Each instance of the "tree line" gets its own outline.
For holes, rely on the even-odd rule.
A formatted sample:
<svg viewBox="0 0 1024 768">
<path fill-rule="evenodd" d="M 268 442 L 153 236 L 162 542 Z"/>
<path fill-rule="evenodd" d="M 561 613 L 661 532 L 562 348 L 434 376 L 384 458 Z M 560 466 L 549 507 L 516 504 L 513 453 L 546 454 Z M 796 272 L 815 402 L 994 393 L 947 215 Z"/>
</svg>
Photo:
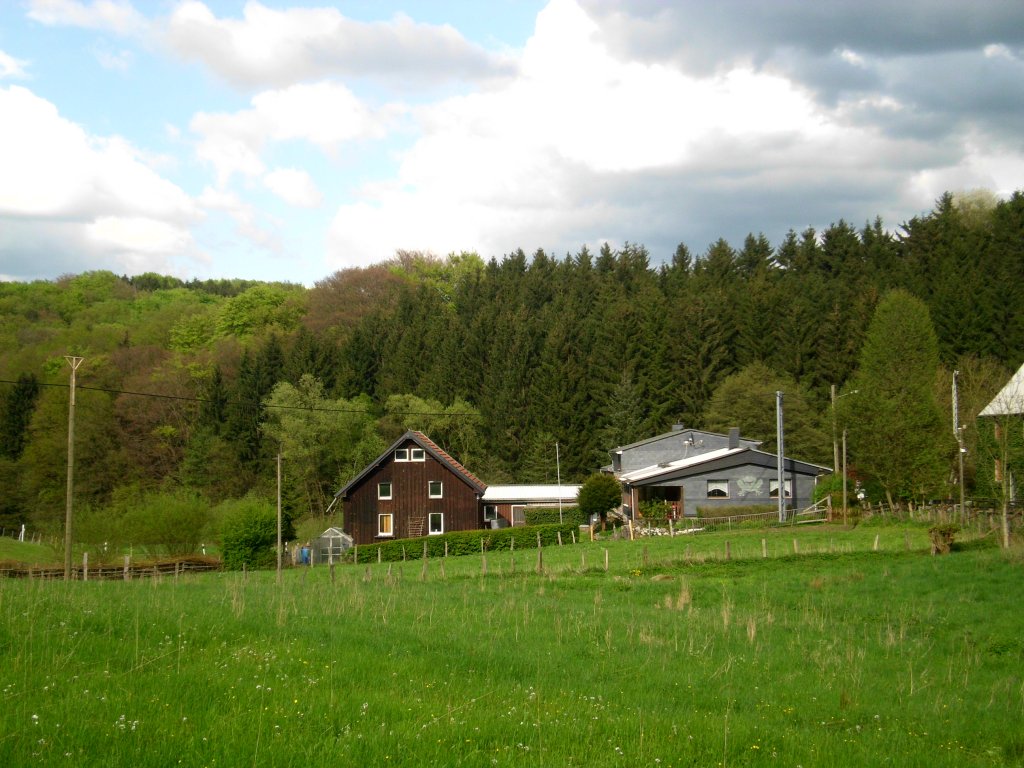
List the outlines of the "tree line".
<svg viewBox="0 0 1024 768">
<path fill-rule="evenodd" d="M 310 288 L 286 283 L 181 280 L 159 275 L 122 276 L 100 271 L 0 287 L 0 522 L 59 527 L 65 499 L 68 353 L 87 358 L 78 373 L 76 499 L 98 510 L 122 508 L 152 492 L 186 490 L 214 502 L 273 492 L 275 457 L 284 456 L 286 505 L 293 516 L 324 510 L 336 489 L 406 428 L 422 429 L 487 482 L 555 482 L 557 442 L 562 482 L 578 481 L 609 461 L 608 449 L 665 431 L 676 423 L 722 431 L 732 426 L 774 448 L 774 391 L 786 392 L 787 454 L 831 466 L 834 435 L 848 429 L 851 466 L 868 481 L 881 481 L 885 465 L 871 459 L 887 443 L 867 427 L 881 417 L 871 411 L 894 392 L 878 379 L 887 370 L 899 385 L 915 383 L 896 413 L 928 401 L 912 430 L 929 445 L 929 469 L 908 482 L 885 479 L 877 492 L 901 499 L 948 494 L 956 446 L 947 422 L 951 370 L 961 370 L 961 415 L 967 424 L 1021 362 L 1024 345 L 1024 193 L 1004 201 L 944 195 L 929 212 L 889 233 L 878 219 L 857 228 L 842 220 L 821 231 L 792 231 L 774 246 L 764 235 L 749 235 L 738 249 L 721 238 L 696 256 L 683 244 L 661 264 L 637 243 L 561 255 L 521 250 L 485 261 L 472 252 L 439 257 L 405 251 L 375 266 L 340 270 Z M 879 311 L 891 304 L 885 330 L 869 333 Z M 978 452 L 969 453 L 968 478 L 972 488 Z"/>
</svg>

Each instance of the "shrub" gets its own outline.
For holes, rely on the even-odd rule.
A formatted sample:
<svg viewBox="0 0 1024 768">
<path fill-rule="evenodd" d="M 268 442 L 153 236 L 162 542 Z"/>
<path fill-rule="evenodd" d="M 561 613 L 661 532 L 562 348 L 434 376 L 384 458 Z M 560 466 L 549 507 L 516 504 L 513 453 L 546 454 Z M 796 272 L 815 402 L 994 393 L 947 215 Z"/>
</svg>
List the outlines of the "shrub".
<svg viewBox="0 0 1024 768">
<path fill-rule="evenodd" d="M 140 547 L 150 556 L 165 554 L 173 556 L 191 555 L 199 550 L 203 531 L 210 518 L 210 508 L 207 502 L 193 493 L 185 491 L 176 491 L 145 494 L 123 517 L 123 533 L 133 545 Z"/>
<path fill-rule="evenodd" d="M 664 500 L 654 500 L 640 502 L 639 507 L 639 516 L 645 520 L 652 522 L 664 522 L 671 516 L 673 509 L 671 504 Z"/>
<path fill-rule="evenodd" d="M 358 547 L 356 555 L 359 562 L 376 562 L 379 556 L 382 561 L 395 562 L 404 559 L 412 560 L 421 558 L 426 543 L 428 557 L 443 557 L 447 543 L 449 556 L 456 556 L 480 554 L 482 550 L 486 552 L 509 550 L 514 546 L 516 550 L 536 549 L 538 532 L 543 546 L 556 545 L 561 531 L 563 543 L 571 543 L 572 532 L 579 530 L 577 524 L 567 522 L 561 525 L 556 524 L 495 529 L 482 529 L 391 541 Z"/>
<path fill-rule="evenodd" d="M 931 540 L 932 550 L 932 554 L 948 554 L 954 541 L 956 534 L 960 531 L 960 527 L 956 524 L 952 523 L 942 523 L 934 525 L 929 528 L 929 535 Z"/>
<path fill-rule="evenodd" d="M 276 564 L 276 546 L 277 532 L 276 511 L 273 505 L 251 497 L 224 502 L 217 508 L 222 516 L 221 529 L 221 549 L 225 569 L 258 568 L 269 568 Z"/>
<path fill-rule="evenodd" d="M 525 513 L 525 522 L 527 526 L 567 523 L 572 523 L 576 525 L 581 525 L 587 522 L 577 506 L 564 506 L 561 511 L 561 521 L 559 516 L 560 512 L 558 508 L 526 508 Z"/>
</svg>

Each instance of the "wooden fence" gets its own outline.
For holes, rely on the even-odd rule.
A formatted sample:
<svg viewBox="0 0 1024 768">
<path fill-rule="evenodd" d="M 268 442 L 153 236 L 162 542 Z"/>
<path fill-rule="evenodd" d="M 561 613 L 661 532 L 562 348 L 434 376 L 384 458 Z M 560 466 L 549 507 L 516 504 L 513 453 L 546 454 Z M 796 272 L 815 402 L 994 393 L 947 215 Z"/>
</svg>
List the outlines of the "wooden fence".
<svg viewBox="0 0 1024 768">
<path fill-rule="evenodd" d="M 165 561 L 132 563 L 126 556 L 124 565 L 105 563 L 91 566 L 86 562 L 71 568 L 71 580 L 122 580 L 175 578 L 186 573 L 217 571 L 222 569 L 221 561 L 210 558 L 186 558 Z M 54 580 L 62 580 L 64 576 L 64 566 L 36 566 L 17 563 L 19 564 L 0 564 L 0 577 Z"/>
</svg>

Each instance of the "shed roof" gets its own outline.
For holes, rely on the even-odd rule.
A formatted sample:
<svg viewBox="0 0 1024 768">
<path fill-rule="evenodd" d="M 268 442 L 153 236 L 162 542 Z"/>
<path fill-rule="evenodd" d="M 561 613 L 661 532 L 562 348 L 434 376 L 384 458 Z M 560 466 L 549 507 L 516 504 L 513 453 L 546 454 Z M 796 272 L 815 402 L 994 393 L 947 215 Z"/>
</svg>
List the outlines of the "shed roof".
<svg viewBox="0 0 1024 768">
<path fill-rule="evenodd" d="M 768 460 L 777 463 L 777 455 L 749 447 L 730 448 L 711 451 L 681 460 L 659 464 L 625 473 L 619 477 L 621 482 L 633 485 L 646 484 L 653 484 L 662 479 L 677 479 L 701 473 L 707 465 L 717 462 L 726 462 L 729 467 L 747 462 L 763 464 Z M 790 458 L 784 458 L 787 470 L 806 474 L 817 475 L 831 471 L 831 468 Z"/>
<path fill-rule="evenodd" d="M 547 484 L 545 485 L 489 485 L 483 495 L 483 502 L 488 503 L 524 502 L 529 503 L 556 502 L 560 500 L 573 500 L 577 497 L 580 485 L 553 485 Z"/>
<path fill-rule="evenodd" d="M 346 497 L 349 491 L 386 460 L 393 456 L 393 452 L 400 446 L 411 440 L 421 447 L 435 459 L 448 467 L 450 471 L 479 493 L 483 494 L 487 485 L 420 431 L 409 430 L 393 443 L 389 447 L 347 484 L 336 493 L 336 497 Z"/>
<path fill-rule="evenodd" d="M 979 414 L 979 416 L 1000 416 L 1024 414 L 1024 365 L 1022 365 L 995 397 Z"/>
</svg>

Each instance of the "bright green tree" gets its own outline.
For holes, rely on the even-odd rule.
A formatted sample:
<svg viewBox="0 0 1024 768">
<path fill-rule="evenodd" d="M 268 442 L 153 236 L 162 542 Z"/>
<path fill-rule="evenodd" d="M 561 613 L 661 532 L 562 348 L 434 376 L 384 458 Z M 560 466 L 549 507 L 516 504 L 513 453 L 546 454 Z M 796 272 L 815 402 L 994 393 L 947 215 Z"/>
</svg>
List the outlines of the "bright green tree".
<svg viewBox="0 0 1024 768">
<path fill-rule="evenodd" d="M 939 411 L 935 395 L 934 384 L 939 361 L 937 340 L 927 308 L 921 300 L 898 288 L 885 295 L 880 301 L 867 332 L 858 370 L 849 388 L 858 394 L 842 399 L 843 421 L 849 424 L 850 445 L 857 467 L 875 477 L 883 488 L 890 505 L 912 499 L 923 499 L 939 490 L 943 477 L 943 455 L 952 436 Z"/>
<path fill-rule="evenodd" d="M 776 452 L 776 392 L 781 391 L 785 394 L 784 407 L 785 445 L 787 455 L 813 461 L 827 460 L 831 453 L 827 435 L 820 422 L 820 417 L 810 405 L 804 389 L 790 378 L 778 375 L 762 362 L 755 362 L 727 378 L 717 387 L 705 412 L 704 423 L 709 430 L 725 433 L 731 427 L 739 427 L 744 437 L 763 441 L 762 449 Z"/>
<path fill-rule="evenodd" d="M 581 486 L 578 495 L 578 507 L 581 513 L 589 520 L 595 515 L 599 516 L 601 520 L 602 530 L 606 530 L 607 514 L 621 503 L 621 488 L 618 480 L 608 474 L 596 473 L 589 476 Z"/>
</svg>

